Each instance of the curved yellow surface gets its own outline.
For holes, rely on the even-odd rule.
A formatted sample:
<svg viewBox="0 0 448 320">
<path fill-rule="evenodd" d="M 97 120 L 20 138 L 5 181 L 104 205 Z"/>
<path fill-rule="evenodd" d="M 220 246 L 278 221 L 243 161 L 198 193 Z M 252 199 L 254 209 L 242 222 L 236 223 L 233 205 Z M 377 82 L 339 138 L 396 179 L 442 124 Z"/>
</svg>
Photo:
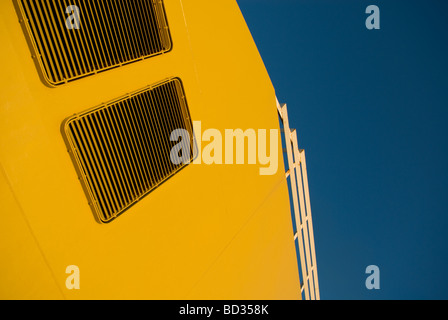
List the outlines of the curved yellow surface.
<svg viewBox="0 0 448 320">
<path fill-rule="evenodd" d="M 202 123 L 202 129 L 252 128 L 279 129 L 274 89 L 243 18 L 235 1 L 194 1 L 166 0 L 165 5 L 173 42 L 173 51 L 53 88 L 45 86 L 39 77 L 12 0 L 0 3 L 1 78 L 0 83 L 0 298 L 11 299 L 300 299 L 300 293 L 287 188 L 280 141 L 278 153 L 280 168 L 274 176 L 260 176 L 258 165 L 221 165 L 191 164 L 111 223 L 105 225 L 95 222 L 63 140 L 60 130 L 62 121 L 71 115 L 169 77 L 179 77 L 183 81 L 192 119 Z M 74 264 L 80 269 L 80 289 L 66 288 L 66 268 Z"/>
</svg>

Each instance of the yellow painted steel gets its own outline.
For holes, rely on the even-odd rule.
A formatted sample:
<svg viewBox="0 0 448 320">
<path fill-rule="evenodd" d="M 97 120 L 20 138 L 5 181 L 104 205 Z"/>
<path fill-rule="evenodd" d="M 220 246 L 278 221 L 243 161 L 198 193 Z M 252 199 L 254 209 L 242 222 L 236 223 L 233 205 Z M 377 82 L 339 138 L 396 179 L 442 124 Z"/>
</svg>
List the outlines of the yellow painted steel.
<svg viewBox="0 0 448 320">
<path fill-rule="evenodd" d="M 1 80 L 0 88 L 0 298 L 13 299 L 301 299 L 289 204 L 281 147 L 278 151 L 280 167 L 276 175 L 260 176 L 258 165 L 221 165 L 191 164 L 111 223 L 104 225 L 96 222 L 90 209 L 60 131 L 62 122 L 69 116 L 170 77 L 179 77 L 183 82 L 192 119 L 202 121 L 202 129 L 279 129 L 274 89 L 236 2 L 232 0 L 213 1 L 203 0 L 188 1 L 164 0 L 173 43 L 171 52 L 70 82 L 56 88 L 50 88 L 41 81 L 12 0 L 0 3 Z M 74 264 L 80 269 L 80 289 L 67 289 L 65 268 Z"/>
</svg>

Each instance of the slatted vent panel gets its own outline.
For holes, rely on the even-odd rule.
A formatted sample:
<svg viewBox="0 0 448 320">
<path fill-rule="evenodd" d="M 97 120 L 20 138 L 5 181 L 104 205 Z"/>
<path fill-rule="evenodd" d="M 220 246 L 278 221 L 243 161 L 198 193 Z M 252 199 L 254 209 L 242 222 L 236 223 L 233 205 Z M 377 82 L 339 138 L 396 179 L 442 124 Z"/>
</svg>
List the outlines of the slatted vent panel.
<svg viewBox="0 0 448 320">
<path fill-rule="evenodd" d="M 33 48 L 34 54 L 45 80 L 53 86 L 146 58 L 169 51 L 172 46 L 168 25 L 162 0 L 18 0 L 19 6 L 26 29 Z"/>
<path fill-rule="evenodd" d="M 193 158 L 193 139 L 192 124 L 180 79 L 174 78 L 81 114 L 73 116 L 66 121 L 64 127 L 65 137 L 94 212 L 101 222 L 109 222 L 181 169 L 186 165 L 182 163 L 177 165 L 170 160 L 170 151 L 178 142 L 169 140 L 174 129 L 186 129 L 190 137 L 189 160 Z"/>
</svg>

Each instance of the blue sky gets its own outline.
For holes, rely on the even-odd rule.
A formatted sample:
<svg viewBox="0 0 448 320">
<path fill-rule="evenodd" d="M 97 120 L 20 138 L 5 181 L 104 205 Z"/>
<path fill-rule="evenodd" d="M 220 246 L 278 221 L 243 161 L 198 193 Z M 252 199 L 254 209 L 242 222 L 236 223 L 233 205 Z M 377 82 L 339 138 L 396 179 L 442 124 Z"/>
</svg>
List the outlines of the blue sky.
<svg viewBox="0 0 448 320">
<path fill-rule="evenodd" d="M 298 129 L 300 147 L 306 150 L 321 299 L 448 299 L 448 78 L 448 1 L 429 1 L 297 0 L 237 0 L 275 87 L 279 100 L 288 104 L 291 127 Z M 372 264 L 380 267 L 380 290 L 367 290 L 365 286 L 365 268 Z M 369 30 L 365 27 L 366 7 L 373 4 L 380 8 L 380 30 Z"/>
</svg>

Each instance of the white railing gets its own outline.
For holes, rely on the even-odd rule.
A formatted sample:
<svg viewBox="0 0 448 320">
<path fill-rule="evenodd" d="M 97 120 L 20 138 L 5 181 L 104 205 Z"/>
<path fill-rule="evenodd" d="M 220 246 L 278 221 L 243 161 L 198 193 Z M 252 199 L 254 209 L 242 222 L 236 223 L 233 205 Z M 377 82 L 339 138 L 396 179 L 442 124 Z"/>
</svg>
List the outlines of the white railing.
<svg viewBox="0 0 448 320">
<path fill-rule="evenodd" d="M 285 176 L 289 177 L 293 206 L 293 210 L 296 226 L 296 232 L 294 236 L 294 242 L 297 238 L 300 258 L 300 266 L 301 270 L 300 277 L 300 288 L 303 299 L 310 300 L 320 300 L 318 281 L 316 259 L 313 228 L 307 175 L 305 155 L 305 151 L 298 148 L 298 144 L 297 133 L 295 129 L 290 129 L 286 103 L 281 105 L 277 102 L 277 109 L 282 122 L 286 147 L 288 169 Z"/>
</svg>

